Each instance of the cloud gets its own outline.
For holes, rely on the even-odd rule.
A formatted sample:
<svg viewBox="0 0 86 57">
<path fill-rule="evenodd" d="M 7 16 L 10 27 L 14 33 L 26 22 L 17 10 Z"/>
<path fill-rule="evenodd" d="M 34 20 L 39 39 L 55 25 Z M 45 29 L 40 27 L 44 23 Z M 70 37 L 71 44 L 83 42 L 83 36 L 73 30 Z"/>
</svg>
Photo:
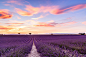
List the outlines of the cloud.
<svg viewBox="0 0 86 57">
<path fill-rule="evenodd" d="M 57 8 L 59 6 L 46 6 L 34 7 L 30 5 L 26 5 L 26 8 L 25 9 L 30 12 L 34 14 L 41 13 L 42 12 L 43 13 L 50 12 L 52 10 Z"/>
<path fill-rule="evenodd" d="M 30 12 L 24 11 L 18 8 L 15 8 L 16 11 L 19 15 L 24 16 L 32 16 L 32 14 Z"/>
<path fill-rule="evenodd" d="M 5 26 L 0 26 L 0 30 L 9 30 L 14 28 L 3 27 Z"/>
<path fill-rule="evenodd" d="M 73 21 L 72 22 L 68 22 L 60 23 L 52 22 L 48 23 L 44 22 L 38 22 L 38 25 L 34 25 L 34 26 L 39 27 L 49 27 L 62 26 L 66 26 L 71 25 L 76 23 L 78 22 Z"/>
<path fill-rule="evenodd" d="M 71 19 L 71 17 L 70 17 L 66 19 Z"/>
<path fill-rule="evenodd" d="M 18 8 L 15 8 L 16 11 L 19 15 L 22 15 L 22 16 L 31 16 L 35 14 L 38 14 L 38 13 L 51 13 L 51 14 L 55 14 L 58 15 L 58 14 L 64 14 L 64 13 L 68 13 L 68 12 L 75 11 L 75 10 L 80 10 L 80 9 L 83 9 L 86 8 L 86 4 L 79 4 L 79 5 L 71 6 L 63 9 L 59 8 L 59 6 L 40 6 L 40 7 L 34 7 L 30 5 L 25 5 L 26 6 L 26 8 L 24 8 L 25 10 L 22 10 Z M 39 19 L 39 18 L 32 18 L 32 19 Z M 43 17 L 42 15 L 41 17 Z M 27 10 L 25 11 L 25 10 Z"/>
<path fill-rule="evenodd" d="M 49 20 L 51 21 L 46 21 L 51 23 L 56 21 L 53 20 Z"/>
<path fill-rule="evenodd" d="M 40 8 L 31 6 L 32 5 L 26 5 L 26 8 L 25 9 L 30 12 L 34 14 L 37 14 L 39 12 Z"/>
<path fill-rule="evenodd" d="M 15 7 L 13 5 L 7 4 L 3 4 L 6 6 Z"/>
<path fill-rule="evenodd" d="M 71 25 L 76 23 L 78 22 L 72 21 L 71 22 L 59 23 L 61 25 L 66 26 Z"/>
<path fill-rule="evenodd" d="M 78 5 L 72 6 L 67 8 L 61 9 L 57 6 L 46 6 L 34 7 L 30 5 L 26 5 L 26 8 L 25 9 L 31 13 L 33 14 L 42 13 L 40 12 L 45 13 L 47 13 L 48 12 L 52 14 L 62 14 L 73 11 L 86 8 L 86 4 L 80 4 Z"/>
<path fill-rule="evenodd" d="M 5 9 L 0 9 L 0 19 L 5 19 L 12 18 L 12 16 L 9 12 L 9 10 Z"/>
<path fill-rule="evenodd" d="M 86 21 L 85 21 L 83 22 L 81 23 L 85 25 L 86 25 Z"/>
<path fill-rule="evenodd" d="M 63 9 L 55 9 L 50 12 L 52 14 L 60 14 L 67 13 L 68 12 L 77 10 L 86 8 L 86 4 L 81 4 L 73 6 Z"/>
<path fill-rule="evenodd" d="M 6 6 L 10 6 L 10 4 L 3 4 Z"/>
<path fill-rule="evenodd" d="M 55 26 L 49 23 L 41 22 L 39 22 L 38 25 L 34 25 L 34 26 L 39 27 L 53 27 Z"/>
<path fill-rule="evenodd" d="M 23 24 L 25 23 L 4 23 L 7 24 L 17 24 L 15 25 L 19 24 L 17 25 Z"/>
<path fill-rule="evenodd" d="M 30 5 L 24 5 L 26 6 L 25 10 L 22 10 L 18 8 L 15 8 L 16 12 L 20 15 L 25 16 L 31 16 L 35 14 L 42 13 L 46 13 L 51 11 L 52 10 L 57 8 L 57 6 L 46 6 L 34 7 Z M 41 19 L 43 16 L 40 16 Z M 39 19 L 37 18 L 32 18 L 35 19 Z M 26 10 L 28 11 L 25 11 Z"/>
<path fill-rule="evenodd" d="M 79 5 L 73 6 L 69 8 L 71 11 L 82 9 L 86 8 L 86 4 L 81 4 Z"/>
<path fill-rule="evenodd" d="M 45 17 L 42 15 L 36 18 L 31 18 L 34 19 L 39 19 Z"/>
<path fill-rule="evenodd" d="M 55 9 L 49 12 L 52 14 L 63 14 L 64 12 L 64 10 Z"/>
<path fill-rule="evenodd" d="M 22 3 L 21 4 L 19 0 L 10 0 L 6 2 L 9 3 L 20 5 L 24 5 Z"/>
<path fill-rule="evenodd" d="M 60 24 L 59 23 L 53 22 L 49 24 L 54 25 Z"/>
<path fill-rule="evenodd" d="M 38 25 L 34 25 L 34 26 L 39 27 L 55 27 L 53 24 L 44 22 L 38 22 Z"/>
<path fill-rule="evenodd" d="M 76 24 L 78 22 L 72 21 L 70 22 L 66 22 L 60 23 L 52 22 L 48 24 L 50 24 L 56 27 L 65 26 Z"/>
<path fill-rule="evenodd" d="M 86 8 L 86 4 L 78 4 L 80 5 L 71 6 L 63 9 L 59 8 L 58 4 L 57 6 L 46 6 L 34 7 L 31 5 L 25 5 L 26 7 L 25 6 L 24 10 L 17 8 L 15 8 L 16 11 L 19 15 L 24 16 L 31 16 L 35 14 L 42 13 L 46 13 L 55 14 L 55 15 L 67 13 L 73 11 Z M 17 3 L 18 1 L 17 2 L 12 0 L 11 2 L 7 2 L 10 3 Z M 31 18 L 34 19 L 40 19 L 38 18 Z M 8 6 L 10 5 L 8 4 L 4 4 Z M 42 16 L 41 15 L 41 17 L 42 17 Z"/>
<path fill-rule="evenodd" d="M 18 16 L 17 17 L 18 19 L 22 19 Z"/>
</svg>

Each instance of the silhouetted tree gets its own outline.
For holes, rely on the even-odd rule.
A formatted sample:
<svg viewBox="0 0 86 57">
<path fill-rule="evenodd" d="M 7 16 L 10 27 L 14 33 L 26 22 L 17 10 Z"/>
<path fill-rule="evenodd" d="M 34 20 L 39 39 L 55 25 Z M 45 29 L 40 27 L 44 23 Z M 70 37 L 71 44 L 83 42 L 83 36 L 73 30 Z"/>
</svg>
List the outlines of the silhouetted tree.
<svg viewBox="0 0 86 57">
<path fill-rule="evenodd" d="M 79 33 L 79 35 L 85 35 L 85 33 Z"/>
<path fill-rule="evenodd" d="M 53 35 L 52 32 L 51 35 Z"/>
<path fill-rule="evenodd" d="M 19 32 L 18 34 L 20 34 Z"/>
<path fill-rule="evenodd" d="M 31 33 L 28 34 L 31 35 Z"/>
<path fill-rule="evenodd" d="M 0 34 L 0 35 L 4 35 L 2 34 Z"/>
</svg>

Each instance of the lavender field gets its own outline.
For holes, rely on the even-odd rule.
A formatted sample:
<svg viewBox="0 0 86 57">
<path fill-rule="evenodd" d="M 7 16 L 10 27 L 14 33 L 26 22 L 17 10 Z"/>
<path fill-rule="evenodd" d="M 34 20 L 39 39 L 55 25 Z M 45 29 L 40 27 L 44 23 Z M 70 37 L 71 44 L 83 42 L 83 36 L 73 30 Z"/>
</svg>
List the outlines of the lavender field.
<svg viewBox="0 0 86 57">
<path fill-rule="evenodd" d="M 86 57 L 86 35 L 1 35 L 0 38 L 0 56 L 3 57 Z"/>
</svg>

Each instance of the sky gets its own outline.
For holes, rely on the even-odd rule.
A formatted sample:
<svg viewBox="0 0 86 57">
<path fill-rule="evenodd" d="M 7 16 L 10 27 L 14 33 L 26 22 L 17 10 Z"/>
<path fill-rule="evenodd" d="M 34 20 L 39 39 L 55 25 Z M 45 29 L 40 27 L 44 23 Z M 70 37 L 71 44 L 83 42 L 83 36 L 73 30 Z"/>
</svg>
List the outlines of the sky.
<svg viewBox="0 0 86 57">
<path fill-rule="evenodd" d="M 82 33 L 86 32 L 86 0 L 0 0 L 0 34 L 19 34 L 17 33 L 26 34 L 30 33 L 34 34 L 38 34 L 53 33 Z"/>
</svg>

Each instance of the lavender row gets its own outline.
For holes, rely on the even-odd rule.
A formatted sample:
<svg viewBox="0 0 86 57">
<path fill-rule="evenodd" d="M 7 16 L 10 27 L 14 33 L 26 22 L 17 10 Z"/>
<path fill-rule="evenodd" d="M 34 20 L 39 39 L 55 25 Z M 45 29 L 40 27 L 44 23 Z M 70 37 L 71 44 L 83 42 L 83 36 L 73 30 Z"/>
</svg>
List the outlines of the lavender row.
<svg viewBox="0 0 86 57">
<path fill-rule="evenodd" d="M 32 42 L 30 42 L 30 43 L 26 45 L 26 44 L 18 47 L 18 48 L 13 49 L 13 50 L 8 53 L 4 53 L 6 54 L 1 56 L 3 57 L 24 57 L 28 56 L 28 53 L 30 53 L 32 47 L 30 46 L 32 46 Z"/>
<path fill-rule="evenodd" d="M 36 42 L 35 40 L 35 44 L 37 49 L 40 54 L 41 57 L 68 57 L 68 56 L 61 52 L 60 48 L 59 51 L 54 48 L 53 47 L 48 45 L 41 42 Z"/>
<path fill-rule="evenodd" d="M 31 36 L 25 36 L 27 35 L 23 36 L 25 35 L 15 36 L 5 35 L 7 36 L 0 36 L 0 56 L 3 57 L 26 57 L 28 54 L 28 52 L 29 54 L 32 46 L 33 38 L 32 40 Z"/>
<path fill-rule="evenodd" d="M 73 42 L 71 41 L 67 41 L 55 42 L 49 42 L 47 43 L 54 46 L 58 46 L 63 49 L 68 49 L 74 51 L 75 50 L 79 52 L 81 54 L 86 54 L 86 40 L 84 41 L 77 41 Z"/>
</svg>

